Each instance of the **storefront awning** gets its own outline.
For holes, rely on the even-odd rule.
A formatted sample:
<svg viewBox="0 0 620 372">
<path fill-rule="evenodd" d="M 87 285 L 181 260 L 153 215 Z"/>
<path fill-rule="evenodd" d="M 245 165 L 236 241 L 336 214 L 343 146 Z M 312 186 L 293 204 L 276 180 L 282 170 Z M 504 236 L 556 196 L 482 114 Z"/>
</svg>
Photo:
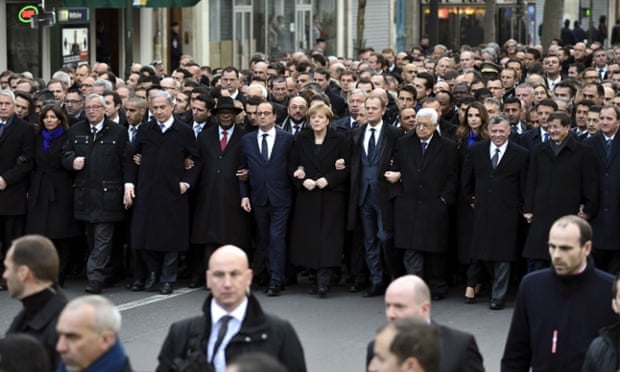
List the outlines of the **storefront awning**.
<svg viewBox="0 0 620 372">
<path fill-rule="evenodd" d="M 197 4 L 200 0 L 62 0 L 63 7 L 70 8 L 74 7 L 77 8 L 82 8 L 86 7 L 91 8 L 126 8 L 128 1 L 135 7 L 166 8 L 191 7 Z"/>
</svg>

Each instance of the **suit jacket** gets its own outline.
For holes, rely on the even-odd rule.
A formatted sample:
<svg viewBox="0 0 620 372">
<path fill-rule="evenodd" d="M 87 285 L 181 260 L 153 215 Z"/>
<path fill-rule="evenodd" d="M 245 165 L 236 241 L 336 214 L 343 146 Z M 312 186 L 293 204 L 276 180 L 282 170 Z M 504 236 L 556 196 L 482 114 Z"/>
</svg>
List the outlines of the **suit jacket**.
<svg viewBox="0 0 620 372">
<path fill-rule="evenodd" d="M 0 192 L 0 216 L 17 215 L 26 215 L 26 194 L 28 186 L 29 175 L 34 163 L 33 159 L 34 153 L 34 131 L 33 126 L 13 114 L 8 120 L 0 140 L 0 177 L 3 178 L 7 185 L 6 189 Z"/>
<path fill-rule="evenodd" d="M 410 249 L 431 252 L 445 252 L 448 247 L 449 225 L 448 220 L 448 207 L 455 202 L 458 178 L 458 154 L 454 143 L 435 132 L 427 146 L 426 152 L 422 156 L 422 149 L 419 137 L 414 132 L 398 139 L 396 151 L 395 163 L 401 174 L 400 183 L 397 184 L 399 191 L 394 202 L 394 243 L 397 248 Z"/>
<path fill-rule="evenodd" d="M 620 250 L 620 241 L 617 237 L 617 229 L 620 224 L 620 137 L 617 132 L 611 145 L 611 154 L 608 160 L 606 153 L 605 136 L 601 133 L 595 135 L 584 140 L 583 144 L 592 147 L 600 173 L 599 212 L 591 221 L 593 232 L 593 245 L 595 249 L 608 250 Z"/>
<path fill-rule="evenodd" d="M 250 174 L 248 181 L 240 181 L 240 198 L 250 197 L 252 204 L 259 206 L 290 207 L 292 203 L 292 187 L 288 173 L 288 157 L 294 142 L 294 136 L 275 126 L 276 136 L 269 160 L 265 161 L 262 156 L 259 147 L 257 138 L 261 131 L 246 134 L 241 139 L 241 163 L 240 168 L 248 169 Z"/>
<path fill-rule="evenodd" d="M 582 204 L 584 212 L 591 217 L 595 216 L 598 210 L 599 186 L 599 176 L 595 157 L 591 148 L 578 141 L 574 136 L 569 135 L 564 146 L 556 157 L 549 141 L 539 145 L 531 154 L 524 203 L 524 213 L 533 213 L 534 217 L 530 226 L 523 253 L 528 258 L 543 260 L 549 260 L 547 245 L 549 228 L 556 219 L 567 214 L 577 214 Z"/>
<path fill-rule="evenodd" d="M 347 111 L 347 105 L 343 97 L 329 88 L 324 92 L 329 98 L 331 106 L 334 114 L 334 119 L 337 119 L 346 115 Z"/>
<path fill-rule="evenodd" d="M 540 134 L 540 130 L 537 126 L 536 128 L 532 128 L 520 135 L 518 144 L 528 149 L 531 153 L 538 144 L 543 143 Z"/>
<path fill-rule="evenodd" d="M 432 322 L 438 328 L 441 345 L 441 352 L 439 372 L 482 372 L 485 370 L 483 364 L 483 358 L 479 351 L 475 338 L 472 334 L 468 333 Z M 368 367 L 374 355 L 374 340 L 368 344 L 366 356 L 366 365 Z"/>
<path fill-rule="evenodd" d="M 489 261 L 515 261 L 518 256 L 518 228 L 521 215 L 526 178 L 529 159 L 529 152 L 524 148 L 509 141 L 497 169 L 493 170 L 491 163 L 490 150 L 490 140 L 485 140 L 468 148 L 463 164 L 461 181 L 464 195 L 468 202 L 475 204 L 474 213 L 472 247 L 472 258 Z"/>
<path fill-rule="evenodd" d="M 142 163 L 138 166 L 132 161 L 127 162 L 125 182 L 132 182 L 135 186 L 136 198 L 133 205 L 132 222 L 132 248 L 166 252 L 189 249 L 189 208 L 188 193 L 180 194 L 179 182 L 186 182 L 192 187 L 196 185 L 200 168 L 200 162 L 193 130 L 185 123 L 175 120 L 164 134 L 155 121 L 140 126 L 132 150 L 132 155 L 142 154 Z M 195 166 L 187 171 L 184 166 L 184 160 L 189 157 L 194 161 Z"/>
<path fill-rule="evenodd" d="M 454 125 L 450 122 L 442 118 L 439 121 L 439 127 L 441 134 L 441 136 L 448 139 L 452 141 L 456 141 L 456 132 L 457 126 Z"/>
<path fill-rule="evenodd" d="M 293 134 L 293 129 L 295 124 L 292 122 L 291 118 L 287 116 L 281 123 L 280 126 L 283 130 L 289 133 Z M 302 123 L 302 131 L 308 130 L 309 129 L 309 125 L 306 119 Z"/>
<path fill-rule="evenodd" d="M 388 231 L 393 230 L 393 215 L 390 199 L 396 194 L 396 186 L 388 182 L 383 175 L 385 171 L 393 169 L 395 145 L 398 138 L 403 135 L 403 131 L 399 128 L 387 125 L 383 123 L 377 150 L 379 153 L 379 169 L 376 182 L 379 201 L 384 229 Z M 366 127 L 364 126 L 353 129 L 352 136 L 352 144 L 350 190 L 348 210 L 347 227 L 350 230 L 354 230 L 358 225 L 358 215 L 359 200 L 365 197 L 359 193 L 367 193 L 369 189 L 360 189 L 361 178 L 362 156 L 365 151 L 363 144 L 363 138 Z"/>
</svg>

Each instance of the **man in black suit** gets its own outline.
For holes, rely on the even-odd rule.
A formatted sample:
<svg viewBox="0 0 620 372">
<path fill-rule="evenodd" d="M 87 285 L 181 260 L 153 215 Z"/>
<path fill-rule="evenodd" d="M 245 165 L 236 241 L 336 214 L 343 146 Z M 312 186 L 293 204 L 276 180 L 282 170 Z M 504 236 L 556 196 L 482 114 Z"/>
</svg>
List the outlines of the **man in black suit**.
<svg viewBox="0 0 620 372">
<path fill-rule="evenodd" d="M 200 162 L 193 130 L 186 124 L 176 120 L 173 115 L 174 105 L 171 96 L 166 92 L 157 92 L 151 99 L 151 107 L 155 120 L 140 127 L 132 149 L 132 155 L 140 154 L 142 159 L 139 166 L 133 161 L 128 162 L 126 170 L 124 203 L 126 207 L 133 206 L 131 230 L 131 245 L 133 249 L 142 251 L 142 256 L 150 273 L 157 273 L 160 277 L 160 293 L 164 295 L 171 294 L 177 278 L 177 260 L 179 251 L 186 251 L 189 247 L 189 203 L 187 191 L 196 184 L 200 167 Z M 185 158 L 190 158 L 194 163 L 194 167 L 186 169 Z"/>
<path fill-rule="evenodd" d="M 109 262 L 112 249 L 115 223 L 124 219 L 123 196 L 123 178 L 125 162 L 128 156 L 129 145 L 127 129 L 105 118 L 105 101 L 101 95 L 91 94 L 86 99 L 86 120 L 77 123 L 70 128 L 67 141 L 63 147 L 63 165 L 66 169 L 75 171 L 74 206 L 76 219 L 85 222 L 89 251 L 87 266 L 88 285 L 85 290 L 90 293 L 97 294 L 101 293 L 103 282 L 109 275 L 106 267 Z"/>
<path fill-rule="evenodd" d="M 450 226 L 449 219 L 449 206 L 455 203 L 458 175 L 458 157 L 455 143 L 437 134 L 437 112 L 430 108 L 423 108 L 416 114 L 416 129 L 414 134 L 402 137 L 397 141 L 395 163 L 399 170 L 390 181 L 397 182 L 399 189 L 394 201 L 394 242 L 396 249 L 403 249 L 403 262 L 407 273 L 426 277 L 431 288 L 433 299 L 442 299 L 448 291 L 445 276 Z"/>
<path fill-rule="evenodd" d="M 528 130 L 519 137 L 519 144 L 532 152 L 537 145 L 544 142 L 548 142 L 550 138 L 550 134 L 547 131 L 548 123 L 548 119 L 550 115 L 558 110 L 557 103 L 551 99 L 543 99 L 536 107 L 536 113 L 538 118 L 539 126 Z"/>
<path fill-rule="evenodd" d="M 292 203 L 292 186 L 289 175 L 288 166 L 288 157 L 294 142 L 294 136 L 275 126 L 276 115 L 273 104 L 269 102 L 264 102 L 258 105 L 257 111 L 259 131 L 252 133 L 248 133 L 241 139 L 241 167 L 243 171 L 247 170 L 249 174 L 247 181 L 240 181 L 241 207 L 248 213 L 253 210 L 257 227 L 256 236 L 256 249 L 254 257 L 254 269 L 258 276 L 267 268 L 271 280 L 266 292 L 268 296 L 279 296 L 284 277 L 286 246 L 286 236 L 289 216 Z"/>
<path fill-rule="evenodd" d="M 406 318 L 416 318 L 435 325 L 439 329 L 439 333 L 442 352 L 441 351 L 439 372 L 473 372 L 484 371 L 483 360 L 473 335 L 468 333 L 435 323 L 431 319 L 431 304 L 430 291 L 426 284 L 420 277 L 413 275 L 407 275 L 394 280 L 386 290 L 385 301 L 386 317 L 388 321 Z M 366 359 L 367 366 L 373 357 L 374 341 L 368 345 Z"/>
<path fill-rule="evenodd" d="M 518 259 L 519 227 L 529 154 L 526 149 L 508 140 L 511 134 L 511 126 L 506 117 L 494 116 L 488 122 L 490 140 L 484 140 L 469 147 L 463 164 L 461 181 L 464 195 L 474 209 L 474 215 L 472 239 L 472 257 L 481 261 L 492 274 L 493 282 L 490 306 L 491 310 L 499 310 L 504 308 L 504 299 L 508 289 L 512 262 Z"/>
<path fill-rule="evenodd" d="M 391 171 L 394 160 L 393 153 L 397 138 L 403 134 L 401 129 L 383 123 L 382 117 L 386 109 L 386 101 L 379 95 L 370 94 L 366 99 L 365 104 L 368 117 L 368 124 L 353 130 L 353 151 L 351 163 L 351 188 L 348 217 L 348 230 L 354 230 L 360 220 L 363 234 L 363 244 L 366 256 L 366 260 L 370 273 L 371 285 L 364 294 L 365 298 L 381 295 L 385 287 L 385 279 L 393 274 L 393 219 L 390 198 L 394 191 L 395 185 L 386 179 L 385 172 Z M 384 267 L 387 263 L 388 270 Z"/>
<path fill-rule="evenodd" d="M 428 97 L 423 101 L 422 106 L 424 108 L 432 108 L 437 112 L 438 116 L 436 130 L 437 133 L 441 136 L 454 142 L 456 138 L 456 126 L 441 117 L 441 107 L 439 101 L 434 97 Z"/>
<path fill-rule="evenodd" d="M 34 138 L 34 131 L 32 126 L 15 115 L 15 96 L 10 90 L 0 90 L 0 246 L 0 252 L 3 257 L 9 248 L 12 241 L 24 233 L 24 229 L 26 210 L 26 197 L 29 175 L 33 166 Z M 4 281 L 0 281 L 0 290 L 7 290 Z"/>
<path fill-rule="evenodd" d="M 620 110 L 615 106 L 603 106 L 600 111 L 600 132 L 586 139 L 583 143 L 593 148 L 595 157 L 600 171 L 600 189 L 599 212 L 591 221 L 594 234 L 593 243 L 593 256 L 597 267 L 613 274 L 620 272 L 620 242 L 617 238 L 617 229 L 620 224 L 620 184 L 620 139 L 617 134 L 620 126 Z"/>
<path fill-rule="evenodd" d="M 288 102 L 288 116 L 282 121 L 281 128 L 297 137 L 300 132 L 305 129 L 309 127 L 306 118 L 308 107 L 308 103 L 303 97 L 297 96 L 292 98 Z"/>
<path fill-rule="evenodd" d="M 348 115 L 344 116 L 339 119 L 334 121 L 334 126 L 344 128 L 349 133 L 360 125 L 357 119 L 359 113 L 361 108 L 363 108 L 365 100 L 367 95 L 366 92 L 360 89 L 354 89 L 349 93 L 348 106 Z"/>
</svg>

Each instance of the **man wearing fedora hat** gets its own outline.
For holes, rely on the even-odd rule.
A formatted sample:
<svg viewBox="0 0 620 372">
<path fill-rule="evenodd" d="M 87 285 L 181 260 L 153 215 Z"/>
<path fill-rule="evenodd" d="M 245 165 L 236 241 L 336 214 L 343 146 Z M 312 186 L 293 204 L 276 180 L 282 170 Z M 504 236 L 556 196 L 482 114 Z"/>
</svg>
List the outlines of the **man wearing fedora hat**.
<svg viewBox="0 0 620 372">
<path fill-rule="evenodd" d="M 159 276 L 161 294 L 167 295 L 172 293 L 177 274 L 177 257 L 179 252 L 189 249 L 189 204 L 187 191 L 195 185 L 201 167 L 194 134 L 190 126 L 174 118 L 172 97 L 166 92 L 158 92 L 153 95 L 150 105 L 154 120 L 140 127 L 136 136 L 131 155 L 141 154 L 141 161 L 139 165 L 131 161 L 127 162 L 124 202 L 126 209 L 133 205 L 131 229 L 131 247 L 140 251 L 149 273 L 147 282 L 153 282 L 155 277 Z M 187 157 L 194 161 L 194 166 L 187 170 L 184 164 Z M 145 280 L 136 274 L 135 281 Z"/>
<path fill-rule="evenodd" d="M 220 97 L 213 111 L 217 119 L 218 125 L 207 127 L 198 137 L 197 144 L 202 166 L 199 181 L 195 190 L 196 194 L 195 210 L 192 224 L 191 241 L 192 245 L 197 247 L 196 256 L 193 263 L 193 273 L 197 279 L 200 274 L 203 280 L 206 265 L 212 252 L 221 245 L 232 244 L 239 247 L 248 252 L 250 246 L 251 216 L 240 208 L 239 193 L 239 184 L 236 174 L 240 163 L 241 149 L 241 138 L 246 132 L 234 123 L 234 119 L 242 110 L 234 105 L 234 100 L 229 97 Z"/>
</svg>

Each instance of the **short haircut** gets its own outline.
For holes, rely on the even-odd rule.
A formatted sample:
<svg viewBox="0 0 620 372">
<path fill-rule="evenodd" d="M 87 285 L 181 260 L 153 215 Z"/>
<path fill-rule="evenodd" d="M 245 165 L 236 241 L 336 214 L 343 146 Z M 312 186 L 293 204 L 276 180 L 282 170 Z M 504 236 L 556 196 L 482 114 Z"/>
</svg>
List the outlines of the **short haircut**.
<svg viewBox="0 0 620 372">
<path fill-rule="evenodd" d="M 168 105 L 173 105 L 174 103 L 172 96 L 167 92 L 165 91 L 161 91 L 154 93 L 151 99 L 152 102 L 155 98 L 164 97 L 166 98 Z"/>
<path fill-rule="evenodd" d="M 584 219 L 578 216 L 574 215 L 566 215 L 559 218 L 553 223 L 552 228 L 555 226 L 566 227 L 570 224 L 574 224 L 578 227 L 580 235 L 579 239 L 582 246 L 587 242 L 592 240 L 592 229 L 590 224 Z"/>
<path fill-rule="evenodd" d="M 32 372 L 49 371 L 50 369 L 47 352 L 39 340 L 30 334 L 20 333 L 14 333 L 8 335 L 0 340 L 0 370 L 4 372 Z"/>
<path fill-rule="evenodd" d="M 307 116 L 310 117 L 318 112 L 320 112 L 324 114 L 327 118 L 329 122 L 331 122 L 333 118 L 333 113 L 329 105 L 327 104 L 316 104 L 311 107 L 308 111 L 308 112 Z"/>
<path fill-rule="evenodd" d="M 248 352 L 240 355 L 234 358 L 230 364 L 235 366 L 237 372 L 286 372 L 287 370 L 285 366 L 274 357 L 263 352 Z"/>
<path fill-rule="evenodd" d="M 386 108 L 387 104 L 386 100 L 385 99 L 382 95 L 374 93 L 370 93 L 366 98 L 365 102 L 369 100 L 370 99 L 376 99 L 380 101 L 381 108 Z"/>
<path fill-rule="evenodd" d="M 416 116 L 416 120 L 422 117 L 430 117 L 431 119 L 432 124 L 437 125 L 438 118 L 438 114 L 436 110 L 432 108 L 422 108 L 417 112 Z"/>
<path fill-rule="evenodd" d="M 70 301 L 65 307 L 63 311 L 75 310 L 82 306 L 91 306 L 95 311 L 92 327 L 96 332 L 101 333 L 107 331 L 112 331 L 116 334 L 120 333 L 121 325 L 121 316 L 120 312 L 110 300 L 102 296 L 96 295 L 87 295 L 78 297 Z"/>
<path fill-rule="evenodd" d="M 439 332 L 436 326 L 419 319 L 411 318 L 404 318 L 388 323 L 379 329 L 377 334 L 387 329 L 392 329 L 396 332 L 389 348 L 390 352 L 396 356 L 399 364 L 401 364 L 407 359 L 411 357 L 415 358 L 421 366 L 425 372 L 435 372 L 439 371 L 441 351 L 441 346 Z"/>
<path fill-rule="evenodd" d="M 540 101 L 536 107 L 543 106 L 550 107 L 554 110 L 552 111 L 557 111 L 558 109 L 557 103 L 553 100 L 548 98 Z"/>
<path fill-rule="evenodd" d="M 564 127 L 570 126 L 571 124 L 571 120 L 570 115 L 564 112 L 558 111 L 557 111 L 550 114 L 547 120 L 549 122 L 555 120 L 559 120 L 561 125 Z"/>
<path fill-rule="evenodd" d="M 115 106 L 121 106 L 122 104 L 122 100 L 120 96 L 117 92 L 113 91 L 104 91 L 102 95 L 105 97 L 108 96 L 112 96 L 113 100 Z"/>
<path fill-rule="evenodd" d="M 59 258 L 55 247 L 51 240 L 41 235 L 26 235 L 13 241 L 12 245 L 13 249 L 12 259 L 14 266 L 27 266 L 37 280 L 55 282 L 58 280 L 59 266 Z"/>
<path fill-rule="evenodd" d="M 398 91 L 398 96 L 402 90 L 403 91 L 410 93 L 413 97 L 414 100 L 417 100 L 417 91 L 414 86 L 410 84 L 406 84 L 398 88 L 397 93 Z"/>
<path fill-rule="evenodd" d="M 510 127 L 510 125 L 509 121 L 507 117 L 501 114 L 496 114 L 489 118 L 487 126 L 489 127 L 493 125 L 496 125 L 504 122 L 505 123 Z"/>
<path fill-rule="evenodd" d="M 522 104 L 521 100 L 515 97 L 505 97 L 503 101 L 504 106 L 508 104 L 518 104 L 519 108 L 523 107 L 522 106 Z"/>
</svg>

